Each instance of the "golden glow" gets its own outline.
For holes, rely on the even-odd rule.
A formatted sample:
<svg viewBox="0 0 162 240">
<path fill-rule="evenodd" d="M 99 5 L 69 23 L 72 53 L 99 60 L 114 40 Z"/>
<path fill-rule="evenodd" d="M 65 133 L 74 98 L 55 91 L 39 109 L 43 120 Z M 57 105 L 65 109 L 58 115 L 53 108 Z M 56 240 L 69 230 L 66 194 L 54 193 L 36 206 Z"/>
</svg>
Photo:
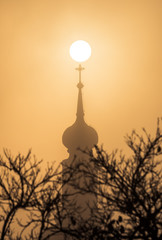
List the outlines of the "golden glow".
<svg viewBox="0 0 162 240">
<path fill-rule="evenodd" d="M 95 128 L 99 136 L 99 144 L 104 144 L 104 148 L 110 152 L 113 148 L 127 149 L 123 136 L 130 132 L 133 128 L 139 130 L 144 127 L 153 135 L 156 127 L 156 118 L 162 115 L 162 30 L 161 26 L 162 20 L 162 0 L 138 0 L 134 1 L 126 0 L 84 0 L 80 1 L 72 0 L 47 1 L 41 0 L 30 0 L 26 1 L 14 0 L 0 0 L 0 110 L 0 154 L 6 146 L 14 155 L 20 152 L 25 154 L 30 147 L 39 160 L 43 158 L 46 162 L 54 161 L 59 162 L 69 156 L 67 150 L 62 143 L 62 135 L 65 129 L 74 123 L 76 115 L 77 98 L 78 90 L 75 85 L 78 79 L 78 72 L 73 70 L 75 64 L 69 54 L 70 45 L 76 40 L 86 40 L 91 46 L 93 57 L 88 61 L 84 63 L 85 71 L 81 72 L 84 85 L 83 92 L 83 100 L 85 116 L 85 122 Z"/>
<path fill-rule="evenodd" d="M 79 62 L 80 63 L 85 61 L 88 60 L 91 55 L 91 48 L 89 44 L 85 41 L 81 40 L 77 40 L 79 41 L 76 41 L 71 45 L 70 50 L 70 54 L 71 58 L 77 62 Z"/>
</svg>

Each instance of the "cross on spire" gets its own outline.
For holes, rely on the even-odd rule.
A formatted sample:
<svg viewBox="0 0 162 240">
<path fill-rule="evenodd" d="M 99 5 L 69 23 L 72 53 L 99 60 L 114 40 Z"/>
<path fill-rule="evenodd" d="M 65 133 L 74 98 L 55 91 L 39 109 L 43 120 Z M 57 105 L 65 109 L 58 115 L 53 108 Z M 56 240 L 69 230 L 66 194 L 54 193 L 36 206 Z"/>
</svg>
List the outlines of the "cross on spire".
<svg viewBox="0 0 162 240">
<path fill-rule="evenodd" d="M 80 63 L 78 68 L 75 69 L 79 72 L 79 82 L 77 86 L 78 88 L 82 88 L 83 86 L 83 84 L 81 82 L 81 71 L 85 69 L 81 66 L 81 65 Z"/>
</svg>

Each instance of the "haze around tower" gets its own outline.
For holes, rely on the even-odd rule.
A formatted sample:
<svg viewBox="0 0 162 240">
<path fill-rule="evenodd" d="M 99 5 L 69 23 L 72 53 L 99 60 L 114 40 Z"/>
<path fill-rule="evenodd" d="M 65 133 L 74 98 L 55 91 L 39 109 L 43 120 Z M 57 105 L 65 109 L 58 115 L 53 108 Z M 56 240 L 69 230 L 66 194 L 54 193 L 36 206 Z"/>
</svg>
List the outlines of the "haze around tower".
<svg viewBox="0 0 162 240">
<path fill-rule="evenodd" d="M 77 92 L 76 86 L 78 79 L 78 73 L 74 70 L 78 65 L 69 57 L 69 48 L 72 42 L 78 39 L 83 39 L 91 44 L 92 56 L 82 65 L 86 69 L 82 75 L 84 90 L 83 94 L 85 114 L 85 120 L 97 130 L 99 137 L 99 144 L 103 143 L 106 150 L 117 148 L 127 150 L 124 140 L 124 135 L 135 129 L 140 130 L 143 126 L 153 135 L 156 128 L 156 118 L 161 116 L 162 96 L 162 70 L 161 66 L 162 60 L 162 16 L 161 12 L 162 6 L 162 0 L 139 0 L 133 1 L 121 0 L 84 0 L 80 1 L 68 0 L 53 1 L 33 0 L 24 1 L 12 0 L 1 0 L 0 5 L 0 85 L 0 108 L 1 112 L 0 125 L 0 148 L 2 153 L 4 147 L 10 149 L 14 156 L 17 152 L 26 153 L 30 147 L 33 153 L 40 159 L 59 162 L 67 156 L 66 150 L 62 143 L 62 132 L 76 120 Z"/>
</svg>

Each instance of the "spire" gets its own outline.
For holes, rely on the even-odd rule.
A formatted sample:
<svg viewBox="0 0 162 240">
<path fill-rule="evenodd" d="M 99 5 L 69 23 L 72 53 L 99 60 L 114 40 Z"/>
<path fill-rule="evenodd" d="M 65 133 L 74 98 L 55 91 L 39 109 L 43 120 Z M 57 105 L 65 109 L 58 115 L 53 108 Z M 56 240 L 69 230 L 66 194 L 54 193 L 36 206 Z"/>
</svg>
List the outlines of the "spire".
<svg viewBox="0 0 162 240">
<path fill-rule="evenodd" d="M 78 90 L 78 98 L 77 107 L 77 111 L 76 116 L 77 114 L 77 120 L 82 120 L 84 117 L 83 103 L 82 96 L 82 89 L 84 86 L 81 81 L 81 71 L 85 69 L 83 68 L 80 64 L 78 68 L 75 69 L 79 71 L 79 83 L 77 84 Z"/>
<path fill-rule="evenodd" d="M 68 148 L 68 152 L 70 153 L 70 158 L 73 158 L 76 153 L 78 154 L 78 148 L 83 149 L 87 148 L 90 149 L 91 149 L 97 144 L 98 140 L 98 136 L 96 131 L 90 126 L 88 126 L 84 120 L 83 102 L 82 97 L 82 91 L 83 85 L 81 81 L 81 71 L 85 69 L 80 65 L 79 66 L 79 67 L 75 69 L 78 70 L 79 74 L 79 83 L 77 84 L 78 90 L 78 98 L 77 107 L 76 120 L 73 125 L 72 125 L 65 130 L 63 134 L 62 139 L 64 146 Z"/>
</svg>

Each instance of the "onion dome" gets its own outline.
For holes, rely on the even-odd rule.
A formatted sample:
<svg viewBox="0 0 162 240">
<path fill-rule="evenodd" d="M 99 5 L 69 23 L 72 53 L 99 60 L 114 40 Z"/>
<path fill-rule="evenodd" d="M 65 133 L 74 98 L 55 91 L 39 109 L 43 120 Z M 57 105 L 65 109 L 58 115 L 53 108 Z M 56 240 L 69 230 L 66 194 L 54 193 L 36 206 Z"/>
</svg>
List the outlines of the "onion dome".
<svg viewBox="0 0 162 240">
<path fill-rule="evenodd" d="M 89 148 L 87 149 L 92 149 L 98 142 L 98 137 L 97 133 L 93 127 L 87 125 L 84 119 L 83 103 L 82 98 L 82 91 L 83 85 L 81 82 L 81 72 L 83 69 L 80 64 L 80 66 L 76 69 L 79 71 L 79 77 L 80 75 L 78 86 L 77 84 L 78 90 L 78 100 L 77 107 L 76 120 L 73 125 L 67 128 L 64 132 L 62 137 L 62 141 L 64 145 L 68 150 L 69 153 L 75 153 L 77 150 L 79 148 L 83 150 Z"/>
</svg>

